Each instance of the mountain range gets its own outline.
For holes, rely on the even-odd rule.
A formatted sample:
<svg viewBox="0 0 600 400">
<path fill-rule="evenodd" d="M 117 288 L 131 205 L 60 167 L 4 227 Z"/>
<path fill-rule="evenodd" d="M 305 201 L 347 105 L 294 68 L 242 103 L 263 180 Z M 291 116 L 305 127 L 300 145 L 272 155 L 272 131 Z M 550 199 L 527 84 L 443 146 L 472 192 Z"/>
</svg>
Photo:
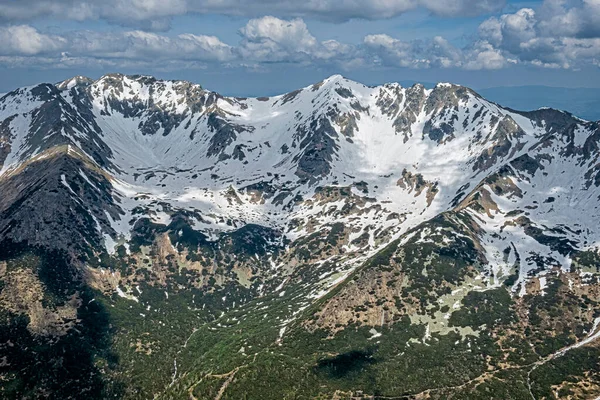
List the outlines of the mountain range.
<svg viewBox="0 0 600 400">
<path fill-rule="evenodd" d="M 487 99 L 511 108 L 528 110 L 543 107 L 550 107 L 560 109 L 565 109 L 577 116 L 589 120 L 596 120 L 600 119 L 600 91 L 596 88 L 571 88 L 530 85 L 531 86 L 497 87 L 480 89 L 477 91 Z"/>
<path fill-rule="evenodd" d="M 600 124 L 551 108 L 522 112 L 491 102 L 469 88 L 443 82 L 430 89 L 418 84 L 406 88 L 396 83 L 370 87 L 337 76 L 280 96 L 251 98 L 226 97 L 186 81 L 163 81 L 147 76 L 110 74 L 95 80 L 80 76 L 58 83 L 21 88 L 0 97 L 0 392 L 4 398 L 309 399 L 391 398 L 424 399 L 586 399 L 600 396 L 600 307 Z"/>
</svg>

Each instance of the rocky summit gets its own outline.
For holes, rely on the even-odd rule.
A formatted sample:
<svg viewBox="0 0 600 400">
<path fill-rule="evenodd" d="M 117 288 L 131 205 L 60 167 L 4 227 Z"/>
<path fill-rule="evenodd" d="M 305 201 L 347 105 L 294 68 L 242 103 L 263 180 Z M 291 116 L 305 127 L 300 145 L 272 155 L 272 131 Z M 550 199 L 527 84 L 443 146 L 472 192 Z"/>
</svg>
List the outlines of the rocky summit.
<svg viewBox="0 0 600 400">
<path fill-rule="evenodd" d="M 554 109 L 518 111 L 487 101 L 469 88 L 441 82 L 432 89 L 394 84 L 371 87 L 336 76 L 281 96 L 250 98 L 226 97 L 189 82 L 112 74 L 94 80 L 84 77 L 18 89 L 0 99 L 0 397 L 8 399 L 552 399 L 594 399 L 600 391 L 600 125 Z"/>
</svg>

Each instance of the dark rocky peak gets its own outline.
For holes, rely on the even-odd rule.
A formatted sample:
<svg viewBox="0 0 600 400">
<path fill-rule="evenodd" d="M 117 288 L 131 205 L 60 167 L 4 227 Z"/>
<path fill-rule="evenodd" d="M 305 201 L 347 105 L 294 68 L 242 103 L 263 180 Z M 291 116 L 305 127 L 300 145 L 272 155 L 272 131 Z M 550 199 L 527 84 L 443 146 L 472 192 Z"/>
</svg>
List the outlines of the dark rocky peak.
<svg viewBox="0 0 600 400">
<path fill-rule="evenodd" d="M 148 107 L 156 106 L 173 111 L 182 111 L 180 106 L 183 105 L 193 108 L 194 104 L 202 104 L 207 102 L 205 98 L 214 99 L 222 97 L 203 89 L 201 85 L 192 83 L 187 81 L 179 81 L 159 80 L 151 76 L 137 75 L 109 74 L 103 76 L 93 84 L 90 90 L 92 95 L 97 98 L 102 97 L 135 103 L 141 103 Z"/>
<path fill-rule="evenodd" d="M 584 121 L 574 116 L 568 112 L 549 108 L 542 108 L 540 109 L 526 112 L 509 109 L 511 111 L 522 115 L 531 120 L 534 126 L 544 128 L 546 133 L 552 134 L 556 133 L 560 135 L 567 133 L 568 129 L 574 125 L 582 123 Z"/>
<path fill-rule="evenodd" d="M 533 145 L 531 149 L 549 147 L 557 145 L 561 148 L 560 152 L 561 156 L 570 157 L 576 156 L 580 158 L 582 162 L 587 162 L 591 160 L 597 160 L 599 156 L 598 149 L 600 145 L 600 125 L 596 122 L 588 122 L 574 116 L 569 112 L 548 108 L 542 108 L 537 110 L 528 112 L 513 111 L 530 119 L 533 126 L 542 129 L 544 133 L 539 136 L 538 142 Z"/>
<path fill-rule="evenodd" d="M 36 152 L 62 145 L 71 145 L 79 147 L 93 158 L 100 166 L 111 167 L 110 157 L 113 155 L 110 149 L 101 138 L 101 131 L 90 111 L 90 105 L 86 96 L 74 96 L 71 102 L 67 101 L 56 87 L 52 85 L 41 85 L 31 90 L 38 98 L 46 99 L 43 104 L 31 112 L 31 121 L 27 138 L 28 150 L 22 153 L 23 159 Z"/>
<path fill-rule="evenodd" d="M 469 99 L 469 90 L 461 86 L 444 83 L 437 85 L 426 97 L 425 101 L 418 104 L 424 111 L 429 117 L 426 122 L 423 129 L 423 135 L 439 143 L 454 139 L 457 128 L 455 125 L 458 120 L 458 112 L 461 105 L 466 105 Z M 417 104 L 413 102 L 413 106 Z"/>
<path fill-rule="evenodd" d="M 43 83 L 32 88 L 30 91 L 31 94 L 35 100 L 47 102 L 48 101 L 54 100 L 60 97 L 60 92 L 56 86 L 47 83 Z"/>
<path fill-rule="evenodd" d="M 407 90 L 414 92 L 425 92 L 426 89 L 424 85 L 420 83 L 414 83 L 413 85 L 407 88 Z"/>
<path fill-rule="evenodd" d="M 392 117 L 396 116 L 400 112 L 405 115 L 399 115 L 405 119 L 412 119 L 411 116 L 416 116 L 424 109 L 427 114 L 438 114 L 442 109 L 449 108 L 454 108 L 458 105 L 460 101 L 468 99 L 469 94 L 479 97 L 476 93 L 465 87 L 446 83 L 438 84 L 435 88 L 428 92 L 424 85 L 417 83 L 409 87 L 405 88 L 398 83 L 388 83 L 379 87 L 379 91 L 377 94 L 377 104 L 385 115 Z M 400 120 L 398 126 L 405 126 Z"/>
<path fill-rule="evenodd" d="M 112 165 L 109 160 L 112 155 L 110 148 L 106 146 L 100 137 L 100 130 L 92 114 L 88 98 L 75 90 L 70 97 L 64 96 L 65 92 L 58 89 L 54 84 L 41 84 L 36 86 L 14 91 L 3 102 L 0 111 L 9 110 L 14 114 L 8 114 L 0 126 L 0 140 L 2 144 L 0 153 L 0 161 L 4 162 L 9 151 L 13 152 L 16 159 L 23 161 L 34 155 L 56 146 L 68 145 L 77 146 L 94 158 L 97 164 L 108 167 Z M 28 131 L 20 131 L 11 123 L 16 117 L 25 118 L 28 122 Z M 16 147 L 10 143 L 18 136 L 22 136 L 20 145 Z"/>
<path fill-rule="evenodd" d="M 110 219 L 119 220 L 124 215 L 117 198 L 113 197 L 111 184 L 105 172 L 98 168 L 95 163 L 73 146 L 54 146 L 41 156 L 30 160 L 9 175 L 0 180 L 0 192 L 4 193 L 0 200 L 0 246 L 7 241 L 64 250 L 77 257 L 87 253 L 92 249 L 103 250 L 103 239 L 100 229 L 116 237 L 114 231 L 111 227 Z"/>
<path fill-rule="evenodd" d="M 406 98 L 406 103 L 405 107 L 414 114 L 419 114 L 421 110 L 426 99 L 426 90 L 424 86 L 420 84 L 416 84 L 408 88 L 407 88 L 405 92 Z"/>
<path fill-rule="evenodd" d="M 61 92 L 55 85 L 44 83 L 38 85 L 19 88 L 12 91 L 0 97 L 0 112 L 4 111 L 24 113 L 30 111 L 41 103 L 53 100 L 60 96 Z"/>
</svg>

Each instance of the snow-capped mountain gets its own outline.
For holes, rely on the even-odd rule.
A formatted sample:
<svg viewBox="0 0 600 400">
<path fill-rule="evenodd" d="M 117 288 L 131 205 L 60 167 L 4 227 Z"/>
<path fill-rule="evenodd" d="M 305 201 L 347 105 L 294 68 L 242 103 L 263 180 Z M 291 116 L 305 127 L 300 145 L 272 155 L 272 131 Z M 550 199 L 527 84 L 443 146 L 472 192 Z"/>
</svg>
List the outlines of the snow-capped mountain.
<svg viewBox="0 0 600 400">
<path fill-rule="evenodd" d="M 169 214 L 177 210 L 193 211 L 193 228 L 211 237 L 251 223 L 281 230 L 291 241 L 329 224 L 342 221 L 350 232 L 348 242 L 368 233 L 367 250 L 378 248 L 377 233 L 386 232 L 385 240 L 395 239 L 412 228 L 480 193 L 489 209 L 476 215 L 485 232 L 486 257 L 493 274 L 509 273 L 501 252 L 512 243 L 519 254 L 533 253 L 550 259 L 545 263 L 569 268 L 571 252 L 600 246 L 598 202 L 600 179 L 598 148 L 600 133 L 597 123 L 583 121 L 564 112 L 547 109 L 526 113 L 505 109 L 486 101 L 470 89 L 443 83 L 430 90 L 418 85 L 406 89 L 395 83 L 371 88 L 338 76 L 285 95 L 268 98 L 226 98 L 192 83 L 114 74 L 95 81 L 80 76 L 56 85 L 45 84 L 13 91 L 1 99 L 2 143 L 2 181 L 18 176 L 23 167 L 46 158 L 60 146 L 90 164 L 106 177 L 116 211 L 97 210 L 97 230 L 104 238 L 109 253 L 117 242 L 130 239 L 134 222 L 145 216 L 168 226 Z M 520 211 L 542 232 L 570 243 L 562 252 L 533 240 L 518 226 L 506 231 L 506 213 Z M 325 187 L 349 187 L 350 199 L 315 200 L 315 189 Z M 67 195 L 79 200 L 66 175 L 57 174 L 54 178 L 68 189 Z M 522 257 L 520 270 L 526 273 L 533 264 Z M 79 170 L 79 179 L 88 183 L 85 170 Z M 344 215 L 344 207 L 355 207 L 357 212 Z"/>
<path fill-rule="evenodd" d="M 407 269 L 409 249 L 420 248 L 411 260 L 421 260 L 423 276 L 432 278 L 429 289 L 441 302 L 447 291 L 463 290 L 462 281 L 443 274 L 439 281 L 426 268 L 438 259 L 424 255 L 424 246 L 433 245 L 437 252 L 448 248 L 450 258 L 469 266 L 466 293 L 508 286 L 511 295 L 519 298 L 544 289 L 548 275 L 575 272 L 587 283 L 600 266 L 600 123 L 581 120 L 566 112 L 548 109 L 525 112 L 511 110 L 490 102 L 466 87 L 443 83 L 430 90 L 418 85 L 406 88 L 394 83 L 371 88 L 336 75 L 316 84 L 277 97 L 228 98 L 188 82 L 111 74 L 95 80 L 83 77 L 18 89 L 0 98 L 0 243 L 66 252 L 91 288 L 140 303 L 140 283 L 182 292 L 192 288 L 228 295 L 236 286 L 245 292 L 227 305 L 228 310 L 275 292 L 282 298 L 294 290 L 296 307 L 277 322 L 280 345 L 286 329 L 325 296 L 329 300 L 311 324 L 336 331 L 354 318 L 340 310 L 368 292 L 386 304 L 387 310 L 368 309 L 362 324 L 375 327 L 393 323 L 395 314 L 423 323 L 425 311 L 398 306 L 384 289 L 396 281 L 383 273 L 374 277 L 361 270 L 385 256 Z M 427 334 L 444 322 L 430 318 Z M 128 260 L 121 270 L 105 260 Z M 195 273 L 177 279 L 184 269 Z"/>
</svg>

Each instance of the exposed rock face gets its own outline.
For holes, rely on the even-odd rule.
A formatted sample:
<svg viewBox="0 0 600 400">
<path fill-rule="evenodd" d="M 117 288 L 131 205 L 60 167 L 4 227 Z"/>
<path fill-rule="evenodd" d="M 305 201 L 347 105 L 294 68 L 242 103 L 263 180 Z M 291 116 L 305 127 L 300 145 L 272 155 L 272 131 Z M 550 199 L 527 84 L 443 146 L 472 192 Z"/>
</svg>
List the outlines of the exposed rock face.
<svg viewBox="0 0 600 400">
<path fill-rule="evenodd" d="M 412 135 L 412 126 L 417 120 L 419 114 L 423 107 L 426 96 L 424 87 L 421 85 L 416 85 L 404 91 L 396 86 L 386 87 L 388 93 L 384 94 L 383 89 L 377 104 L 383 113 L 393 118 L 393 123 L 396 133 L 403 135 L 403 140 L 406 143 Z"/>
<path fill-rule="evenodd" d="M 410 194 L 414 192 L 414 196 L 416 197 L 420 196 L 423 191 L 426 190 L 426 195 L 428 207 L 431 204 L 436 195 L 438 191 L 437 187 L 437 183 L 428 182 L 424 180 L 423 176 L 420 174 L 414 174 L 404 169 L 402 172 L 402 177 L 398 180 L 397 185 L 403 189 L 407 190 Z"/>
<path fill-rule="evenodd" d="M 210 146 L 207 153 L 207 157 L 218 156 L 222 159 L 228 157 L 223 151 L 236 140 L 237 134 L 245 130 L 244 127 L 232 124 L 221 118 L 217 114 L 213 113 L 208 116 L 207 124 L 213 135 L 210 141 Z"/>
<path fill-rule="evenodd" d="M 338 148 L 336 141 L 338 135 L 328 119 L 323 118 L 312 121 L 308 129 L 308 133 L 303 134 L 304 137 L 298 146 L 304 151 L 297 156 L 298 169 L 296 173 L 303 181 L 307 180 L 310 183 L 315 183 L 319 178 L 327 176 L 331 169 L 331 164 L 333 160 L 333 156 Z"/>
<path fill-rule="evenodd" d="M 473 167 L 473 171 L 484 171 L 497 164 L 499 160 L 523 150 L 525 143 L 519 140 L 525 136 L 523 129 L 509 116 L 505 116 L 498 123 L 495 128 L 494 134 L 491 138 L 493 145 L 485 150 L 476 160 Z"/>
<path fill-rule="evenodd" d="M 3 239 L 18 243 L 23 242 L 33 246 L 40 246 L 71 251 L 75 250 L 76 254 L 84 254 L 103 245 L 102 231 L 114 236 L 115 232 L 110 224 L 124 217 L 124 213 L 112 193 L 111 184 L 106 175 L 88 159 L 67 145 L 51 148 L 22 166 L 11 174 L 0 179 L 0 190 L 3 194 L 0 206 L 0 234 Z"/>
<path fill-rule="evenodd" d="M 12 132 L 10 127 L 11 121 L 17 116 L 15 115 L 5 119 L 0 126 L 0 169 L 4 164 L 4 162 L 8 156 L 11 151 L 11 144 L 13 137 Z"/>
</svg>

